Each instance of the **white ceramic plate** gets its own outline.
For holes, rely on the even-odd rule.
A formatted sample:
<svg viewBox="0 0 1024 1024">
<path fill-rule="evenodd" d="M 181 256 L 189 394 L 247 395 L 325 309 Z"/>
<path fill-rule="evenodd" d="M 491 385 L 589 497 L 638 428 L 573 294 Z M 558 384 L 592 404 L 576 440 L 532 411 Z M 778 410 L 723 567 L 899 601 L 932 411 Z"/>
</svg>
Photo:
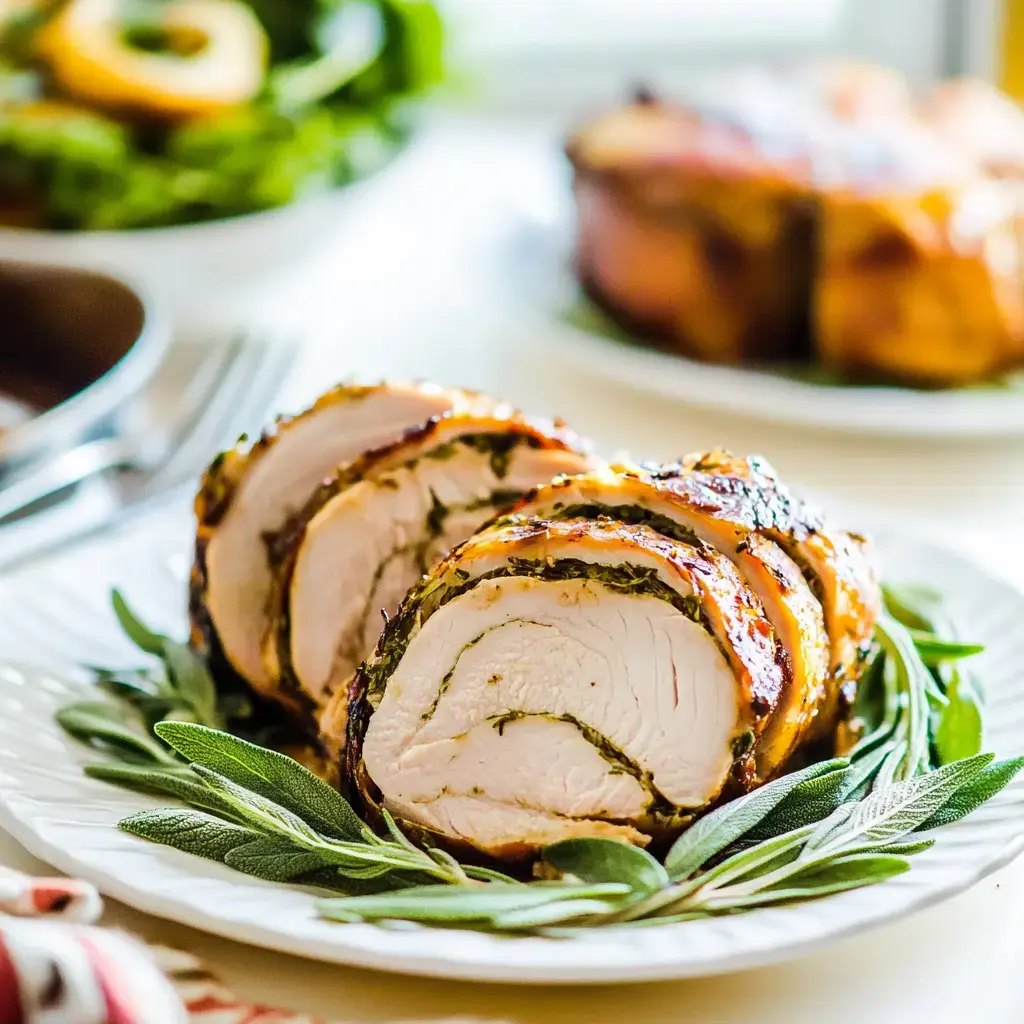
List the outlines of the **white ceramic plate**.
<svg viewBox="0 0 1024 1024">
<path fill-rule="evenodd" d="M 80 765 L 90 757 L 52 723 L 55 708 L 90 691 L 74 663 L 133 664 L 138 661 L 120 638 L 107 606 L 106 591 L 115 582 L 124 589 L 141 614 L 164 629 L 182 631 L 190 526 L 186 509 L 178 506 L 136 524 L 126 534 L 5 581 L 0 606 L 0 822 L 33 853 L 65 870 L 96 882 L 105 893 L 139 909 L 241 941 L 325 960 L 402 972 L 467 979 L 554 983 L 631 981 L 704 975 L 774 962 L 820 948 L 822 943 L 886 922 L 955 894 L 1014 857 L 1024 846 L 1024 777 L 967 819 L 942 831 L 934 848 L 914 858 L 912 871 L 884 884 L 806 904 L 730 917 L 634 931 L 597 930 L 574 940 L 496 937 L 469 932 L 331 924 L 315 918 L 311 893 L 256 881 L 210 862 L 138 840 L 115 830 L 116 821 L 131 812 L 161 803 L 83 778 Z M 1005 757 L 1024 751 L 1024 597 L 953 555 L 903 538 L 882 536 L 879 545 L 888 579 L 926 581 L 943 589 L 965 634 L 990 646 L 977 667 L 988 685 L 988 748 Z"/>
<path fill-rule="evenodd" d="M 530 321 L 529 334 L 546 352 L 572 361 L 589 372 L 699 408 L 716 410 L 773 422 L 866 434 L 940 438 L 1016 436 L 1024 433 L 1024 389 L 995 387 L 930 392 L 898 387 L 865 387 L 818 384 L 785 375 L 748 368 L 713 365 L 617 339 L 608 333 L 579 326 L 567 315 L 579 302 L 579 289 L 569 269 L 570 232 L 562 222 L 541 224 L 522 216 L 505 241 L 503 260 L 519 306 Z"/>
</svg>

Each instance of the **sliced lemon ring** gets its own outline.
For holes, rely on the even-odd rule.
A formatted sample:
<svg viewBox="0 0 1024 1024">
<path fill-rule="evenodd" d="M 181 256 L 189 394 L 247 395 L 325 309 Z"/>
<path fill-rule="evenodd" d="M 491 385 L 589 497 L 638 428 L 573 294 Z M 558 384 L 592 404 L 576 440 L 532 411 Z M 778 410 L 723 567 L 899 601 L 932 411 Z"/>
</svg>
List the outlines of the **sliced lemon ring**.
<svg viewBox="0 0 1024 1024">
<path fill-rule="evenodd" d="M 251 8 L 235 0 L 178 0 L 157 6 L 153 21 L 146 25 L 166 47 L 152 51 L 133 44 L 123 16 L 123 0 L 72 0 L 37 36 L 39 55 L 48 63 L 57 83 L 74 98 L 102 106 L 159 116 L 178 118 L 207 114 L 248 102 L 263 88 L 268 57 L 268 39 Z"/>
</svg>

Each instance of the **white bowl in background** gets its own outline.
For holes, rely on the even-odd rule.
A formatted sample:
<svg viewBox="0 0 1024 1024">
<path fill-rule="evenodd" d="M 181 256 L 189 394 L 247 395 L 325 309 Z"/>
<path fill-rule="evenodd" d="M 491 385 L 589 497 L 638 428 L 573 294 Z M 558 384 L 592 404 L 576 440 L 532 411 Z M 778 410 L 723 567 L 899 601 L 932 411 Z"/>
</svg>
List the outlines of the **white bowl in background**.
<svg viewBox="0 0 1024 1024">
<path fill-rule="evenodd" d="M 378 176 L 374 175 L 320 196 L 262 212 L 178 226 L 126 230 L 66 232 L 0 228 L 0 259 L 30 260 L 99 270 L 136 280 L 163 299 L 179 322 L 245 288 L 250 288 L 315 255 L 338 233 L 366 184 Z"/>
</svg>

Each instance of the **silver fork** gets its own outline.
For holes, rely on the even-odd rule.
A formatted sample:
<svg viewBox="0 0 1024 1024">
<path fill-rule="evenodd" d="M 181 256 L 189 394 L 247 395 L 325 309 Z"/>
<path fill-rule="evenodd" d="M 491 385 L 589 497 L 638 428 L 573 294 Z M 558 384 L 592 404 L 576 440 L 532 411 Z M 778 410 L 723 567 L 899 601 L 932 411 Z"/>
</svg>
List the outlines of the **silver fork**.
<svg viewBox="0 0 1024 1024">
<path fill-rule="evenodd" d="M 241 433 L 259 429 L 294 360 L 295 348 L 287 344 L 275 344 L 238 334 L 226 344 L 217 345 L 193 373 L 173 409 L 148 425 L 130 421 L 153 416 L 153 406 L 160 406 L 160 390 L 168 390 L 163 371 L 121 419 L 117 433 L 83 443 L 0 489 L 0 523 L 39 502 L 91 477 L 118 469 L 119 502 L 112 515 L 157 497 L 194 478 L 218 449 L 235 441 Z M 92 532 L 110 522 L 73 528 L 73 537 L 62 533 L 54 542 L 61 545 L 87 531 Z"/>
</svg>

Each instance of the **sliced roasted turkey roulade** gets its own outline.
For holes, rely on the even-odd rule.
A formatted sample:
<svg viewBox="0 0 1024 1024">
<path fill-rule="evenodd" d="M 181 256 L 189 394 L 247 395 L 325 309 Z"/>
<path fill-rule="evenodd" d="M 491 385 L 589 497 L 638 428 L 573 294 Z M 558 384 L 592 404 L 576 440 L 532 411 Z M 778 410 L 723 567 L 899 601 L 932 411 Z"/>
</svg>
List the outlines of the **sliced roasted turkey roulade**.
<svg viewBox="0 0 1024 1024">
<path fill-rule="evenodd" d="M 543 486 L 517 506 L 515 513 L 560 519 L 583 516 L 643 524 L 682 541 L 700 540 L 714 547 L 731 560 L 762 601 L 786 654 L 786 684 L 780 705 L 759 746 L 757 765 L 761 777 L 771 777 L 802 742 L 829 729 L 834 723 L 840 687 L 857 676 L 860 661 L 870 641 L 881 597 L 861 540 L 825 524 L 821 514 L 787 492 L 767 463 L 757 457 L 741 459 L 722 452 L 697 455 L 663 467 L 613 467 Z"/>
<path fill-rule="evenodd" d="M 302 507 L 316 487 L 340 465 L 403 436 L 407 430 L 454 408 L 487 408 L 495 404 L 492 400 L 467 392 L 442 389 L 434 385 L 389 383 L 371 387 L 342 385 L 322 396 L 309 410 L 292 419 L 283 419 L 254 443 L 245 442 L 218 457 L 207 470 L 195 502 L 198 527 L 190 603 L 194 643 L 211 654 L 215 665 L 221 658 L 255 689 L 275 698 L 260 652 L 268 624 L 267 609 L 271 578 L 264 536 L 281 528 L 289 514 Z"/>
<path fill-rule="evenodd" d="M 272 627 L 265 642 L 264 658 L 270 678 L 283 693 L 314 708 L 322 706 L 333 690 L 348 679 L 377 642 L 384 616 L 393 613 L 409 588 L 447 552 L 499 512 L 511 506 L 528 490 L 561 474 L 582 472 L 592 464 L 575 435 L 550 421 L 530 420 L 504 406 L 485 414 L 454 412 L 433 420 L 390 447 L 365 455 L 324 484 L 281 532 L 272 545 L 276 561 Z"/>
<path fill-rule="evenodd" d="M 779 705 L 757 749 L 757 769 L 760 776 L 771 777 L 804 738 L 825 698 L 828 670 L 829 646 L 821 606 L 797 565 L 778 545 L 755 530 L 759 519 L 767 516 L 762 498 L 751 490 L 735 494 L 728 510 L 694 498 L 674 476 L 662 480 L 656 471 L 635 467 L 616 466 L 573 477 L 566 477 L 538 489 L 515 509 L 516 514 L 559 520 L 585 518 L 643 525 L 666 537 L 687 545 L 705 543 L 730 560 L 759 598 L 779 640 L 784 683 Z"/>
<path fill-rule="evenodd" d="M 651 835 L 672 835 L 731 784 L 745 789 L 757 782 L 753 754 L 784 688 L 777 637 L 758 598 L 728 559 L 707 545 L 670 540 L 646 526 L 583 519 L 497 523 L 456 550 L 411 593 L 382 636 L 377 650 L 348 687 L 347 730 L 342 776 L 370 804 L 382 804 L 407 827 L 505 859 L 529 855 L 546 843 L 578 835 L 610 836 L 645 845 Z"/>
</svg>

